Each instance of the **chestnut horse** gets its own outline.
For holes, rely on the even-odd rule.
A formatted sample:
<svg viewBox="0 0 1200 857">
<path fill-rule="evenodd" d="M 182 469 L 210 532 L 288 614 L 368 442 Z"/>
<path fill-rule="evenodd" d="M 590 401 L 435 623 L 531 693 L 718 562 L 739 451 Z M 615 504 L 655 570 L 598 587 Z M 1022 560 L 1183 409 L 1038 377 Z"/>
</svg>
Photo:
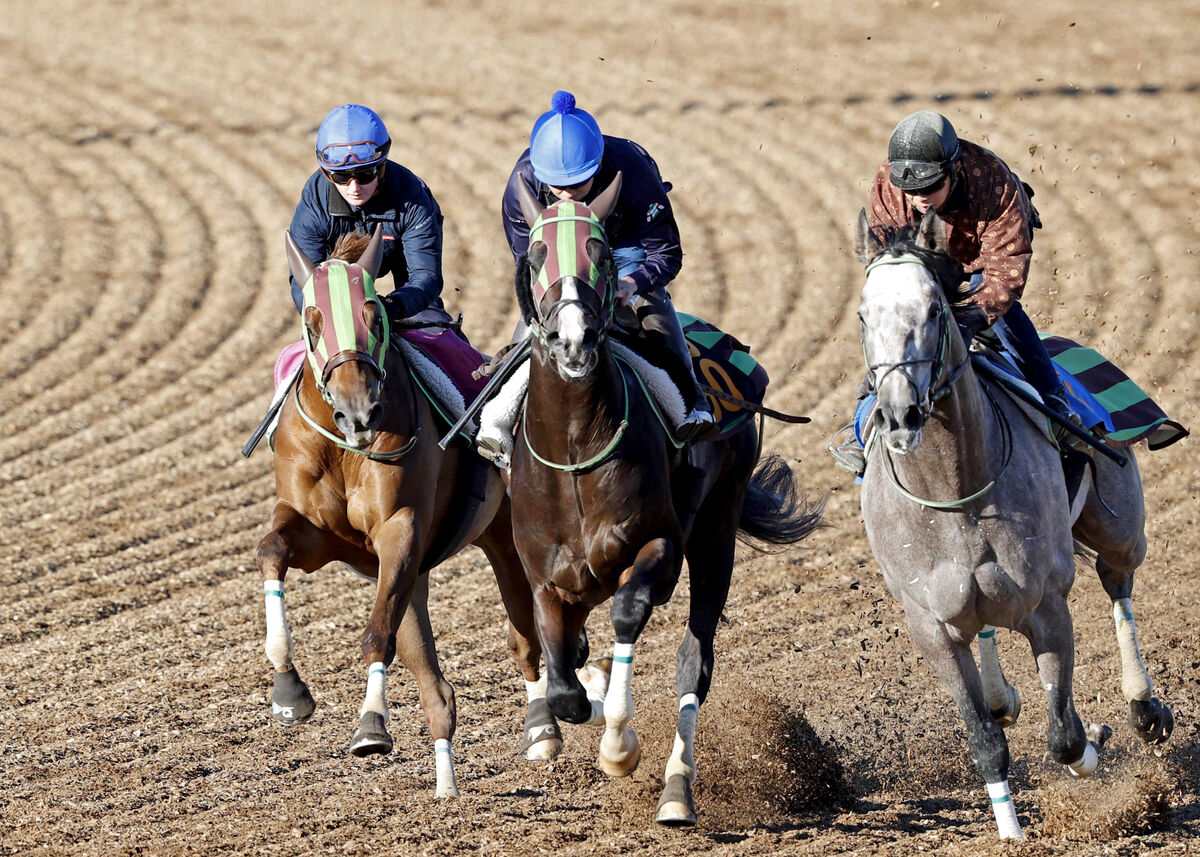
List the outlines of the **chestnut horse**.
<svg viewBox="0 0 1200 857">
<path fill-rule="evenodd" d="M 634 712 L 631 679 L 635 645 L 653 610 L 672 596 L 686 555 L 690 579 L 689 620 L 677 657 L 678 727 L 655 820 L 665 824 L 694 825 L 696 818 L 691 788 L 697 774 L 693 750 L 698 711 L 709 690 L 714 661 L 713 640 L 731 582 L 737 536 L 782 545 L 797 542 L 818 526 L 820 510 L 800 501 L 790 469 L 774 455 L 756 473 L 761 439 L 752 421 L 726 436 L 688 446 L 670 436 L 630 369 L 610 351 L 607 334 L 613 320 L 615 288 L 611 255 L 603 225 L 620 192 L 621 175 L 589 206 L 565 200 L 544 211 L 522 184 L 522 210 L 531 228 L 528 258 L 518 269 L 518 293 L 533 335 L 525 415 L 514 444 L 510 483 L 515 540 L 533 591 L 536 626 L 546 661 L 546 697 L 553 715 L 568 722 L 604 724 L 598 764 L 610 777 L 630 775 L 640 760 L 640 744 L 629 724 Z M 615 642 L 608 688 L 601 701 L 594 685 L 584 688 L 575 672 L 580 634 L 590 610 L 610 599 Z"/>
<path fill-rule="evenodd" d="M 455 727 L 455 693 L 440 671 L 427 609 L 429 569 L 473 543 L 490 559 L 509 619 L 509 648 L 529 682 L 537 679 L 540 650 L 533 633 L 531 596 L 512 539 L 509 506 L 499 474 L 462 443 L 441 450 L 433 406 L 419 390 L 401 351 L 389 347 L 389 322 L 372 286 L 381 255 L 380 234 L 339 242 L 332 259 L 315 268 L 287 234 L 288 257 L 295 279 L 304 284 L 303 330 L 309 356 L 301 376 L 283 406 L 275 441 L 276 503 L 256 556 L 265 586 L 266 654 L 274 666 L 273 716 L 287 726 L 311 717 L 315 703 L 294 665 L 293 644 L 284 609 L 283 584 L 289 567 L 311 572 L 337 559 L 377 582 L 374 604 L 361 643 L 367 674 L 366 694 L 349 751 L 358 756 L 391 751 L 384 678 L 397 653 L 418 681 L 420 698 L 434 743 L 437 797 L 457 795 L 450 743 Z"/>
<path fill-rule="evenodd" d="M 900 602 L 917 649 L 954 698 L 965 724 L 970 755 L 986 785 L 1001 838 L 1023 838 L 1008 785 L 1009 751 L 1003 727 L 1016 720 L 1020 698 L 1000 671 L 994 640 L 995 627 L 1014 628 L 1030 641 L 1048 706 L 1048 743 L 1051 756 L 1077 777 L 1093 774 L 1110 727 L 1080 721 L 1073 699 L 1074 635 L 1067 599 L 1075 577 L 1074 541 L 1096 552 L 1095 568 L 1112 603 L 1129 722 L 1144 741 L 1157 744 L 1168 739 L 1174 722 L 1170 710 L 1156 698 L 1139 650 L 1131 599 L 1135 572 L 1146 554 L 1142 487 L 1131 449 L 1125 468 L 1100 455 L 1071 507 L 1056 447 L 1010 398 L 980 381 L 951 312 L 948 296 L 960 298 L 963 270 L 947 253 L 942 222 L 932 211 L 917 228 L 877 237 L 861 213 L 856 232 L 858 258 L 868 267 L 859 310 L 869 384 L 878 395 L 860 501 L 868 538 L 890 592 Z M 976 666 L 970 645 L 978 637 L 982 666 Z"/>
</svg>

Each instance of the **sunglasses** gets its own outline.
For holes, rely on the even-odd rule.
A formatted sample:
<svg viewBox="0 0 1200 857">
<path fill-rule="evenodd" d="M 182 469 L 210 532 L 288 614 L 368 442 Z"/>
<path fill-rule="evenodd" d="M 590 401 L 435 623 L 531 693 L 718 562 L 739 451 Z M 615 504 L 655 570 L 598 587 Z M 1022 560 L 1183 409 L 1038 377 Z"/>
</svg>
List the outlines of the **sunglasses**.
<svg viewBox="0 0 1200 857">
<path fill-rule="evenodd" d="M 329 180 L 338 185 L 348 185 L 352 180 L 361 185 L 369 184 L 377 179 L 383 165 L 382 163 L 357 169 L 335 171 L 326 169 L 321 170 Z"/>
</svg>

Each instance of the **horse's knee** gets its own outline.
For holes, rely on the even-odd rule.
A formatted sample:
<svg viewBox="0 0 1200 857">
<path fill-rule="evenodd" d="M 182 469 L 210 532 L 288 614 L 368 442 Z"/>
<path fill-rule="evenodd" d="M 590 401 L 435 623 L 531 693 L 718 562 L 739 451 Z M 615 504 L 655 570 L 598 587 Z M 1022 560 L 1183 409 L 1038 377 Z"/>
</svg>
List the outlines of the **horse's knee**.
<svg viewBox="0 0 1200 857">
<path fill-rule="evenodd" d="M 650 587 L 637 585 L 631 581 L 622 586 L 614 596 L 610 612 L 611 621 L 617 642 L 630 643 L 635 642 L 649 619 L 653 605 Z"/>
<path fill-rule="evenodd" d="M 290 547 L 287 540 L 280 531 L 272 531 L 262 539 L 257 549 L 256 556 L 257 565 L 264 576 L 269 575 L 276 578 L 289 564 Z"/>
</svg>

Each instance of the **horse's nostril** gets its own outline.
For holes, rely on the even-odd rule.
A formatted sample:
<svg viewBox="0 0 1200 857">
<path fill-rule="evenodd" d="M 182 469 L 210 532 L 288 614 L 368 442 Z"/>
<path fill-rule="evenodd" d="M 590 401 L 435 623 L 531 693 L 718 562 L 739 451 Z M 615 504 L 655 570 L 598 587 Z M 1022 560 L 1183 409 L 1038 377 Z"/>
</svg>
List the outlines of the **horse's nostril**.
<svg viewBox="0 0 1200 857">
<path fill-rule="evenodd" d="M 346 418 L 344 412 L 339 410 L 335 410 L 333 416 L 335 423 L 339 424 L 343 424 Z"/>
<path fill-rule="evenodd" d="M 366 422 L 367 427 L 373 427 L 379 424 L 382 414 L 382 409 L 379 404 L 375 404 L 369 410 Z"/>
<path fill-rule="evenodd" d="M 920 409 L 916 405 L 907 407 L 905 414 L 905 423 L 907 429 L 914 432 L 920 429 L 922 424 Z"/>
</svg>

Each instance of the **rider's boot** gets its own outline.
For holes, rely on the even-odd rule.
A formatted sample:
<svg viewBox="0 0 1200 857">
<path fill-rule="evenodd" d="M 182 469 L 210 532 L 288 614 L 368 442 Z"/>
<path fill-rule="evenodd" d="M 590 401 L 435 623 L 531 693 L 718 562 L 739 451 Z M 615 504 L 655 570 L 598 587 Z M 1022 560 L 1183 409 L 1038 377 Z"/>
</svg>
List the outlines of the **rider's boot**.
<svg viewBox="0 0 1200 857">
<path fill-rule="evenodd" d="M 511 465 L 515 428 L 528 387 L 529 379 L 529 364 L 527 360 L 514 371 L 513 375 L 487 403 L 479 413 L 479 429 L 475 440 L 477 452 L 484 458 L 507 470 Z"/>
<path fill-rule="evenodd" d="M 711 406 L 696 377 L 689 347 L 676 313 L 668 295 L 663 290 L 642 297 L 636 310 L 643 328 L 658 334 L 687 372 L 693 388 L 693 405 L 675 431 L 680 440 L 687 442 L 711 439 L 719 433 Z"/>
</svg>

